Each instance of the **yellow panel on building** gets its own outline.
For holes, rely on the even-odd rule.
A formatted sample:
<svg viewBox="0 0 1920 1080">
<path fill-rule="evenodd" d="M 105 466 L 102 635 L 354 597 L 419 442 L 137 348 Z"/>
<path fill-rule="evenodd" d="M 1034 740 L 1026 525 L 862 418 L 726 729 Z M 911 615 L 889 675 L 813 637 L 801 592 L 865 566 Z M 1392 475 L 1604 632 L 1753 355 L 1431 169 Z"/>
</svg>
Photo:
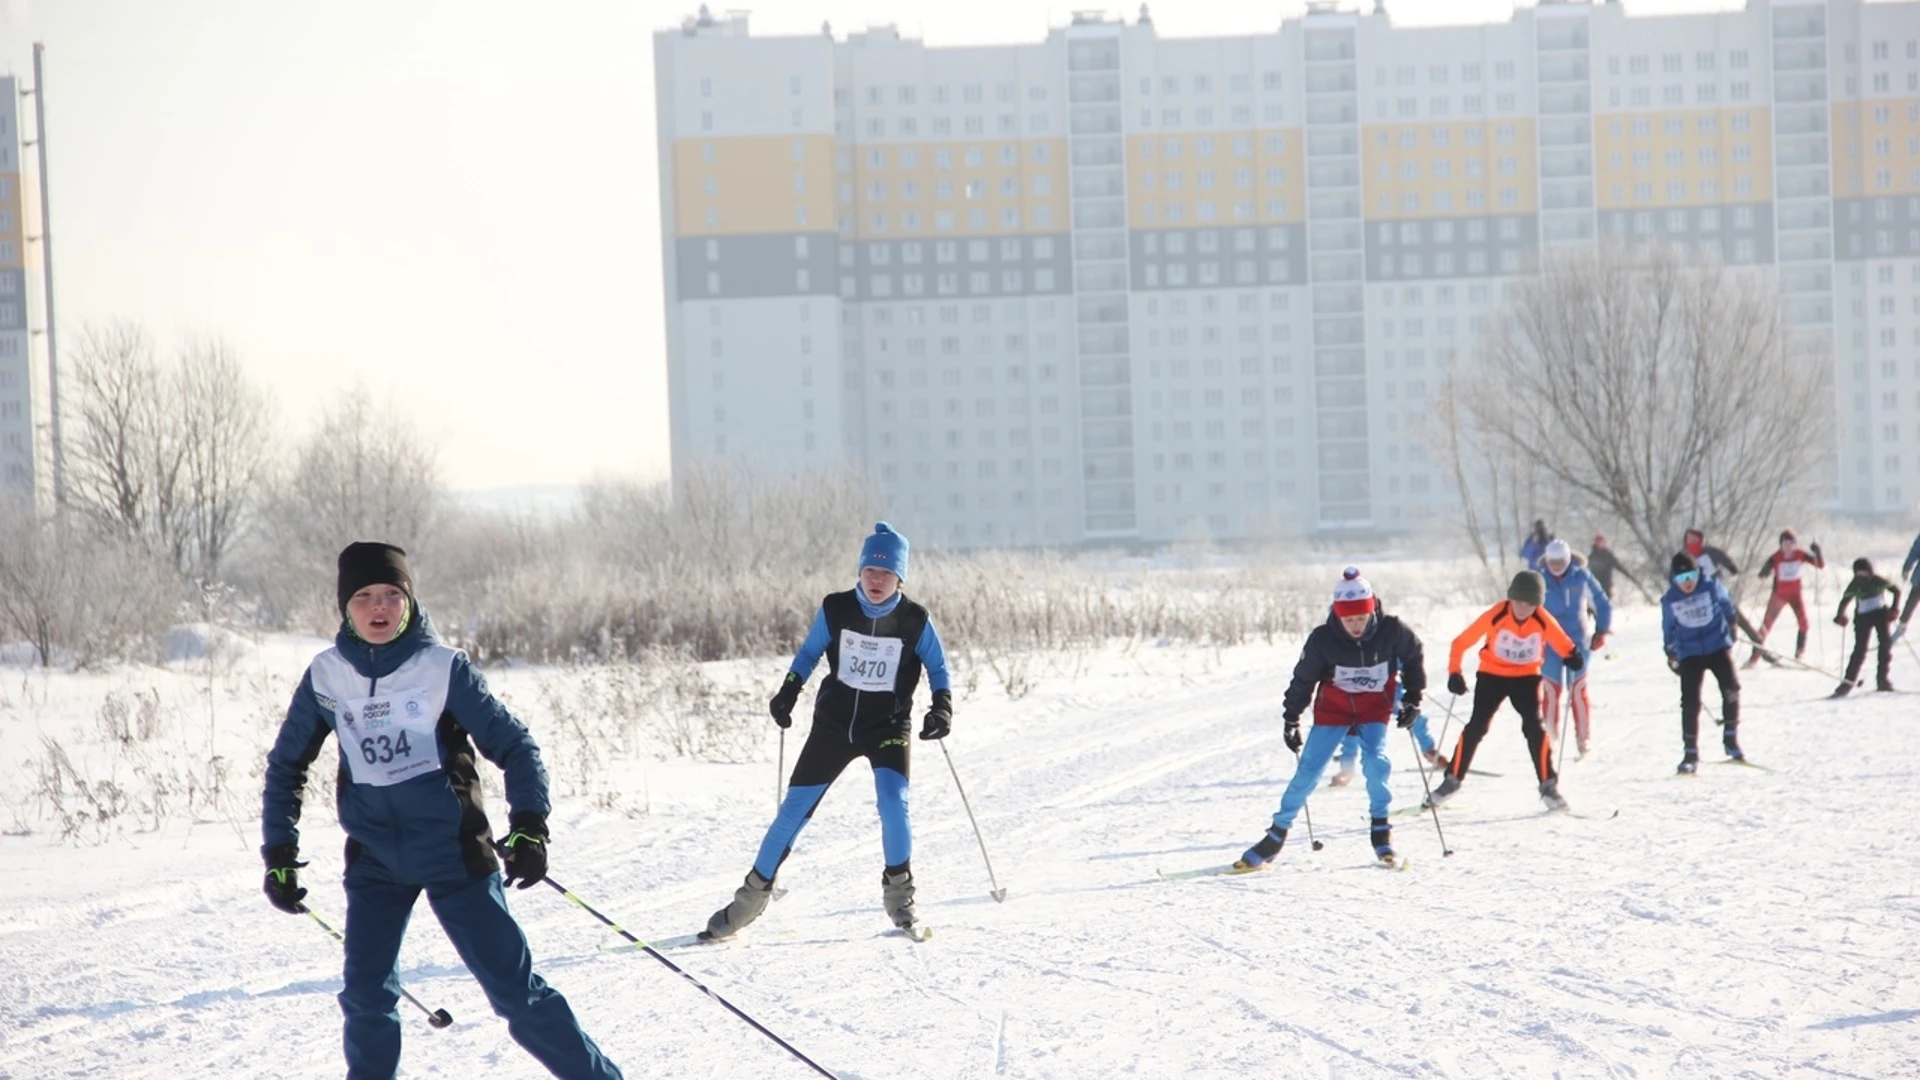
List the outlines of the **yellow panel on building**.
<svg viewBox="0 0 1920 1080">
<path fill-rule="evenodd" d="M 1538 207 L 1535 122 L 1530 118 L 1512 117 L 1489 120 L 1365 125 L 1361 132 L 1361 177 L 1364 196 L 1363 213 L 1367 218 L 1416 219 L 1534 213 Z"/>
<path fill-rule="evenodd" d="M 1920 97 L 1838 102 L 1831 106 L 1830 148 L 1832 157 L 1833 196 L 1845 198 L 1920 195 Z"/>
<path fill-rule="evenodd" d="M 675 233 L 682 237 L 829 231 L 835 227 L 833 211 L 834 141 L 829 135 L 797 135 L 793 136 L 754 136 L 677 140 L 673 145 Z"/>
<path fill-rule="evenodd" d="M 1064 138 L 1044 139 L 871 144 L 842 149 L 851 156 L 851 170 L 839 172 L 838 210 L 852 217 L 855 235 L 864 240 L 897 239 L 957 239 L 971 236 L 1044 235 L 1069 231 L 1068 144 Z"/>
<path fill-rule="evenodd" d="M 1266 129 L 1182 135 L 1132 135 L 1126 141 L 1128 225 L 1136 229 L 1174 228 L 1293 223 L 1303 221 L 1306 213 L 1303 136 L 1301 129 Z"/>
<path fill-rule="evenodd" d="M 1594 168 L 1596 205 L 1603 210 L 1646 209 L 1768 202 L 1773 198 L 1772 119 L 1768 107 L 1749 107 L 1598 114 L 1594 115 Z"/>
</svg>

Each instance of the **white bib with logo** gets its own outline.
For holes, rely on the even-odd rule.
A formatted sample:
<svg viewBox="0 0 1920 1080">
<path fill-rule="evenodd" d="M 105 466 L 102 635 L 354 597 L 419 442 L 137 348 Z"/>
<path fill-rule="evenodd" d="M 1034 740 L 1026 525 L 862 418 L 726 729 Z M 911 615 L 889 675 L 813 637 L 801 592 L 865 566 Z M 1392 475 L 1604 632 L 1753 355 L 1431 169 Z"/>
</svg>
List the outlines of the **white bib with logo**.
<svg viewBox="0 0 1920 1080">
<path fill-rule="evenodd" d="M 1676 621 L 1682 626 L 1691 629 L 1699 629 L 1710 625 L 1715 617 L 1715 607 L 1713 594 L 1703 589 L 1674 601 L 1672 607 Z"/>
<path fill-rule="evenodd" d="M 1525 664 L 1540 661 L 1542 653 L 1542 636 L 1538 634 L 1516 635 L 1503 627 L 1496 632 L 1492 643 L 1495 656 L 1508 663 Z"/>
<path fill-rule="evenodd" d="M 373 786 L 388 786 L 440 770 L 442 765 L 436 734 L 437 724 L 446 707 L 451 666 L 457 651 L 443 646 L 430 646 L 417 652 L 390 674 L 377 681 L 373 694 L 368 696 L 369 680 L 354 670 L 336 648 L 316 658 L 309 671 L 317 699 L 333 704 L 334 727 L 353 782 Z"/>
<path fill-rule="evenodd" d="M 1795 582 L 1801 578 L 1804 564 L 1801 560 L 1797 559 L 1779 562 L 1776 567 L 1776 577 L 1779 582 Z"/>
<path fill-rule="evenodd" d="M 1372 666 L 1356 667 L 1335 665 L 1332 683 L 1336 688 L 1349 693 L 1379 692 L 1385 689 L 1389 678 L 1389 665 L 1384 662 Z"/>
<path fill-rule="evenodd" d="M 1859 597 L 1856 602 L 1857 613 L 1862 614 L 1878 610 L 1887 605 L 1886 593 L 1882 592 L 1869 596 Z"/>
<path fill-rule="evenodd" d="M 843 628 L 840 636 L 837 678 L 843 684 L 854 690 L 870 692 L 889 692 L 894 689 L 903 650 L 903 641 L 898 638 L 873 637 Z"/>
</svg>

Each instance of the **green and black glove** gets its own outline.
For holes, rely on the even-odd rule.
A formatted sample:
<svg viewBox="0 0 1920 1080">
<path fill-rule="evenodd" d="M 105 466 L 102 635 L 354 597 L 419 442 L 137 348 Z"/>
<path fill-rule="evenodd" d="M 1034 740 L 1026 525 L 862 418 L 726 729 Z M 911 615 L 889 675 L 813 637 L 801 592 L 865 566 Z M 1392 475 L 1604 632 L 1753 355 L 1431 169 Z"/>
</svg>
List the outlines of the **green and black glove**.
<svg viewBox="0 0 1920 1080">
<path fill-rule="evenodd" d="M 263 853 L 267 869 L 265 874 L 263 890 L 274 907 L 289 914 L 300 914 L 306 911 L 302 901 L 308 892 L 298 884 L 298 869 L 308 864 L 298 860 L 297 846 L 284 842 L 265 849 Z"/>
<path fill-rule="evenodd" d="M 505 864 L 504 885 L 514 885 L 517 879 L 519 889 L 526 889 L 544 879 L 548 869 L 548 833 L 545 815 L 532 812 L 513 813 L 510 818 L 510 833 L 500 844 Z"/>
</svg>

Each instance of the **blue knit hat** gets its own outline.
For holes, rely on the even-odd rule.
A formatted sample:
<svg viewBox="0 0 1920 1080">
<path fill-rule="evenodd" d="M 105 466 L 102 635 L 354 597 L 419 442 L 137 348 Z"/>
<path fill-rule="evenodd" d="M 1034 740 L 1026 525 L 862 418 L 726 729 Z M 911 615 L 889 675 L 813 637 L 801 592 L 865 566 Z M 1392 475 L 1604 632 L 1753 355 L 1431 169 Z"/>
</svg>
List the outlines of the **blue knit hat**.
<svg viewBox="0 0 1920 1080">
<path fill-rule="evenodd" d="M 897 533 L 887 522 L 878 522 L 873 533 L 863 543 L 859 570 L 875 567 L 893 572 L 902 582 L 906 581 L 910 546 L 907 538 Z"/>
</svg>

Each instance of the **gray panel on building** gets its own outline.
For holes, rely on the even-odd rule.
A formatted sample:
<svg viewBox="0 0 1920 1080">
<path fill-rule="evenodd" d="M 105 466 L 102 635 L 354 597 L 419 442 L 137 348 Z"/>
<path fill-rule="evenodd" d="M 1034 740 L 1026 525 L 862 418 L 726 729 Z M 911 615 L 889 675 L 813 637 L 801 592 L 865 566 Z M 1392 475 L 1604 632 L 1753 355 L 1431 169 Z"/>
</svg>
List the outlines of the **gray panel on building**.
<svg viewBox="0 0 1920 1080">
<path fill-rule="evenodd" d="M 702 300 L 833 295 L 837 290 L 837 236 L 832 232 L 778 233 L 676 239 L 678 296 L 682 300 Z"/>
</svg>

